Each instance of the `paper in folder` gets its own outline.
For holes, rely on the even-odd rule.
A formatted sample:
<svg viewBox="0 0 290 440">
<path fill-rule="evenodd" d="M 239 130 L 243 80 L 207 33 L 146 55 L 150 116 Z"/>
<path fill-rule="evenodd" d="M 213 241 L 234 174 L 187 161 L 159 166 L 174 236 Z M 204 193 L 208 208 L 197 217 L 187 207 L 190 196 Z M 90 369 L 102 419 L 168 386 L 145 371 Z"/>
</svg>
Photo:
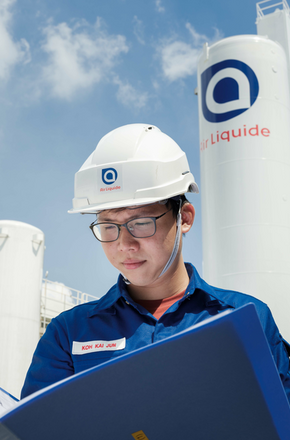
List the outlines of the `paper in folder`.
<svg viewBox="0 0 290 440">
<path fill-rule="evenodd" d="M 127 354 L 81 373 L 38 392 L 16 404 L 12 410 L 4 414 L 0 420 L 0 440 L 62 440 L 66 439 L 101 440 L 181 440 L 185 439 L 204 440 L 290 440 L 290 412 L 289 405 L 254 306 L 250 304 L 236 310 L 224 313 L 167 339 Z"/>
</svg>

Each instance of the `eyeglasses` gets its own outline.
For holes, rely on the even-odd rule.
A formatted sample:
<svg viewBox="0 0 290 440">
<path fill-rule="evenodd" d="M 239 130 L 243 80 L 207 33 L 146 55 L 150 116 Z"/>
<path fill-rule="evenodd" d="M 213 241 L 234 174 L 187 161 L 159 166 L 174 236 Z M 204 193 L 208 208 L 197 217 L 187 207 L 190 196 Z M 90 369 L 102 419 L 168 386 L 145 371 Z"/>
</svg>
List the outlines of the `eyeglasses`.
<svg viewBox="0 0 290 440">
<path fill-rule="evenodd" d="M 101 242 L 111 242 L 115 241 L 119 238 L 121 227 L 125 227 L 132 236 L 136 238 L 147 238 L 153 236 L 156 232 L 156 221 L 165 215 L 173 209 L 167 211 L 159 216 L 155 217 L 142 217 L 133 219 L 123 224 L 118 224 L 107 222 L 103 222 L 97 223 L 93 222 L 90 227 L 95 237 Z"/>
</svg>

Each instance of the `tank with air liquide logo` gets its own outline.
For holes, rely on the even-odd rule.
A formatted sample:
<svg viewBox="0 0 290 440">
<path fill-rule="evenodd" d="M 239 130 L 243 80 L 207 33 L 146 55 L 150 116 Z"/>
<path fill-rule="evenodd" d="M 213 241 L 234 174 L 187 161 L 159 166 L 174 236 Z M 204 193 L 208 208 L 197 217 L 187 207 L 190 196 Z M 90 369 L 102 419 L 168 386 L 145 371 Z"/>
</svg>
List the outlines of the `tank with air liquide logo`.
<svg viewBox="0 0 290 440">
<path fill-rule="evenodd" d="M 226 38 L 209 47 L 205 46 L 198 68 L 198 89 L 199 113 L 201 181 L 204 277 L 211 284 L 252 294 L 270 305 L 273 312 L 282 306 L 272 292 L 283 292 L 290 281 L 290 117 L 289 87 L 286 56 L 281 46 L 266 38 L 253 35 Z M 290 338 L 286 315 L 284 322 L 278 322 L 284 336 Z"/>
</svg>

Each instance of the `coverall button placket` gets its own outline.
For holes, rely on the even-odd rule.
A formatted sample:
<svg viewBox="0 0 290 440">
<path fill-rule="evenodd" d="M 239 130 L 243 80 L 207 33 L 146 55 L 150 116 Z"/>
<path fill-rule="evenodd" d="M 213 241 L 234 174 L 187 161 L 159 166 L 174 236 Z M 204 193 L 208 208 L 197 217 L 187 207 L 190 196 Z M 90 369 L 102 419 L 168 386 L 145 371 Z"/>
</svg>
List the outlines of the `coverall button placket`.
<svg viewBox="0 0 290 440">
<path fill-rule="evenodd" d="M 177 311 L 181 304 L 186 298 L 185 295 L 183 298 L 175 303 L 165 311 L 163 315 L 157 320 L 155 325 L 155 329 L 152 335 L 152 342 L 156 342 L 163 339 L 168 336 L 166 331 L 166 334 L 163 334 L 165 325 L 163 322 L 167 320 L 167 316 L 169 313 L 172 314 Z"/>
</svg>

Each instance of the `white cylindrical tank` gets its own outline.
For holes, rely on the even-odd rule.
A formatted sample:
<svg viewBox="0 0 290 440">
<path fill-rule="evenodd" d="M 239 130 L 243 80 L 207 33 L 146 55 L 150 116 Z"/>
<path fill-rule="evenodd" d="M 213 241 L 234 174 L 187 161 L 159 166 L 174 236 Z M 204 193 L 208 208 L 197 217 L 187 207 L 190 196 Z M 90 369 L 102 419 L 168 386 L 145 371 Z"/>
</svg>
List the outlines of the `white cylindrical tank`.
<svg viewBox="0 0 290 440">
<path fill-rule="evenodd" d="M 0 387 L 5 389 L 16 397 L 20 397 L 20 393 L 34 350 L 39 339 L 40 321 L 40 297 L 43 267 L 44 245 L 44 235 L 42 231 L 31 225 L 17 221 L 1 220 L 0 225 L 0 345 L 1 349 L 0 364 Z"/>
<path fill-rule="evenodd" d="M 268 304 L 283 336 L 290 341 L 290 134 L 290 109 L 287 64 L 285 54 L 281 46 L 264 37 L 245 35 L 223 39 L 210 47 L 205 46 L 198 68 L 198 84 L 199 106 L 203 252 L 204 276 L 207 282 L 220 287 L 241 291 L 253 295 Z"/>
</svg>

